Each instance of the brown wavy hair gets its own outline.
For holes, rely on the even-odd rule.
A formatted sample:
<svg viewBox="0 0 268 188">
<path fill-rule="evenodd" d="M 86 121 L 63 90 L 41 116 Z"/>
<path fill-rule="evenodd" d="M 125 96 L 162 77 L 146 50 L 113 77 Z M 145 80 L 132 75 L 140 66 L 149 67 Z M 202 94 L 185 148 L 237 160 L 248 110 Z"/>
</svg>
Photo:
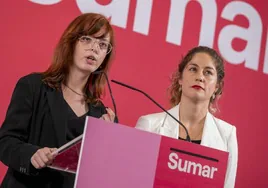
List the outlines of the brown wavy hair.
<svg viewBox="0 0 268 188">
<path fill-rule="evenodd" d="M 46 84 L 52 88 L 60 90 L 62 82 L 64 85 L 69 73 L 69 68 L 73 62 L 73 58 L 75 46 L 80 36 L 87 35 L 92 35 L 98 33 L 99 31 L 103 31 L 102 35 L 97 38 L 102 38 L 109 34 L 110 36 L 110 42 L 113 47 L 110 53 L 106 55 L 105 59 L 101 65 L 97 70 L 107 73 L 111 65 L 111 59 L 113 55 L 114 47 L 114 34 L 113 29 L 109 22 L 107 18 L 100 14 L 92 13 L 85 13 L 75 18 L 68 26 L 63 33 L 55 49 L 51 65 L 49 67 L 43 74 L 43 80 Z M 106 82 L 105 76 L 102 74 L 95 75 L 91 74 L 85 86 L 86 100 L 88 102 L 98 102 L 103 94 L 104 96 L 104 90 Z"/>
<path fill-rule="evenodd" d="M 179 64 L 177 69 L 173 74 L 171 78 L 171 84 L 169 88 L 168 89 L 170 97 L 170 102 L 171 106 L 175 106 L 180 103 L 181 99 L 182 92 L 179 84 L 179 80 L 182 78 L 182 74 L 185 68 L 190 61 L 191 61 L 195 54 L 200 53 L 205 53 L 209 55 L 212 59 L 215 65 L 217 74 L 217 82 L 219 86 L 218 90 L 215 93 L 215 98 L 212 97 L 210 98 L 209 109 L 210 112 L 214 113 L 218 110 L 217 101 L 220 97 L 223 91 L 224 83 L 225 70 L 224 69 L 224 61 L 222 57 L 213 49 L 205 46 L 198 46 L 188 51 L 188 52 L 185 57 L 184 56 Z"/>
</svg>

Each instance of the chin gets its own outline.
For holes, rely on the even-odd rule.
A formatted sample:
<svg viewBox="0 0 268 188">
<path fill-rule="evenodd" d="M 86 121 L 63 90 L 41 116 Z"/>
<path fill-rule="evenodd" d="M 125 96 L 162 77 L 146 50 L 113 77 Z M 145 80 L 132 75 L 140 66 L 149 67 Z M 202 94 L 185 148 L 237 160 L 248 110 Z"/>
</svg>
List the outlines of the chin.
<svg viewBox="0 0 268 188">
<path fill-rule="evenodd" d="M 83 71 L 91 73 L 97 70 L 97 67 L 95 66 L 86 66 L 81 68 Z"/>
<path fill-rule="evenodd" d="M 95 69 L 90 69 L 86 68 L 88 69 L 83 68 L 85 69 L 80 69 L 80 72 L 83 72 L 83 74 L 90 74 L 95 71 L 93 70 Z"/>
</svg>

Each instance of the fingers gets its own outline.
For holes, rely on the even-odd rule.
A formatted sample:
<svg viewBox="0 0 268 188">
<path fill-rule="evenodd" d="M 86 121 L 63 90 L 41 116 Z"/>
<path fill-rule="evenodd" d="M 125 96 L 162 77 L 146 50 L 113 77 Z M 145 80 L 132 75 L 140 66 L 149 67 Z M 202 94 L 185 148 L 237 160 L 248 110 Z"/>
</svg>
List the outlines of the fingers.
<svg viewBox="0 0 268 188">
<path fill-rule="evenodd" d="M 55 156 L 52 155 L 52 152 L 55 151 L 56 148 L 48 148 L 46 147 L 38 150 L 37 151 L 31 158 L 31 162 L 33 166 L 37 169 L 39 169 L 43 168 L 52 163 L 52 162 L 55 157 Z"/>
<path fill-rule="evenodd" d="M 113 122 L 115 117 L 115 113 L 109 108 L 106 108 L 107 114 L 103 114 L 101 118 L 102 119 L 106 121 L 110 121 Z"/>
<path fill-rule="evenodd" d="M 57 148 L 50 148 L 51 154 L 54 158 L 58 154 L 57 152 L 56 153 L 54 153 L 57 150 Z M 53 154 L 54 153 L 54 154 Z"/>
<path fill-rule="evenodd" d="M 37 164 L 37 160 L 36 162 L 35 158 L 31 158 L 31 162 L 33 166 L 37 169 L 40 169 L 41 168 L 41 164 L 40 166 L 38 162 Z"/>
</svg>

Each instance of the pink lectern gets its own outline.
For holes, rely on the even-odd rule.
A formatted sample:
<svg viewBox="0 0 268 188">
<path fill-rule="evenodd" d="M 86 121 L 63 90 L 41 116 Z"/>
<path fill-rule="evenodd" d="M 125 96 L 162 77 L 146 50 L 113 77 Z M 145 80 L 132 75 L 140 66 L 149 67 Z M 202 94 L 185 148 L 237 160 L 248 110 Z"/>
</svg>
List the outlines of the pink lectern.
<svg viewBox="0 0 268 188">
<path fill-rule="evenodd" d="M 228 153 L 206 147 L 196 144 L 170 138 L 152 133 L 147 132 L 123 125 L 108 122 L 91 117 L 87 117 L 84 134 L 80 136 L 58 149 L 58 155 L 53 163 L 50 167 L 55 169 L 67 171 L 71 173 L 76 173 L 75 188 L 86 188 L 90 187 L 103 188 L 111 187 L 112 188 L 160 188 L 182 187 L 191 188 L 196 187 L 217 188 L 224 187 L 224 183 L 227 165 Z"/>
</svg>

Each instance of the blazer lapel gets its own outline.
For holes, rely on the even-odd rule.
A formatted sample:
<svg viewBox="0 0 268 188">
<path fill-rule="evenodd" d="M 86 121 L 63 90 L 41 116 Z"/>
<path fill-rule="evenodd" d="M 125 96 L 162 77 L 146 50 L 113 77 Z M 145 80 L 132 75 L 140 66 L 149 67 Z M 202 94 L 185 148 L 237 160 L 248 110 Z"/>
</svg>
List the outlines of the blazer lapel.
<svg viewBox="0 0 268 188">
<path fill-rule="evenodd" d="M 213 116 L 208 111 L 206 118 L 203 133 L 202 138 L 201 145 L 206 146 L 212 148 L 218 149 L 223 151 L 227 151 L 227 149 L 223 141 L 220 133 L 217 127 L 217 125 Z"/>
<path fill-rule="evenodd" d="M 164 119 L 163 124 L 160 128 L 160 133 L 163 135 L 177 139 L 178 139 L 179 131 L 179 123 L 178 123 L 169 115 L 165 113 L 165 121 Z M 179 110 L 179 105 L 178 105 L 168 110 L 169 113 L 177 119 L 180 119 L 178 118 Z"/>
<path fill-rule="evenodd" d="M 53 121 L 55 130 L 58 140 L 58 145 L 59 147 L 66 143 L 66 134 L 67 114 L 67 110 L 64 106 L 64 101 L 60 91 L 54 90 L 53 90 L 48 92 L 47 91 L 47 95 L 48 103 L 50 108 L 51 114 Z"/>
</svg>

